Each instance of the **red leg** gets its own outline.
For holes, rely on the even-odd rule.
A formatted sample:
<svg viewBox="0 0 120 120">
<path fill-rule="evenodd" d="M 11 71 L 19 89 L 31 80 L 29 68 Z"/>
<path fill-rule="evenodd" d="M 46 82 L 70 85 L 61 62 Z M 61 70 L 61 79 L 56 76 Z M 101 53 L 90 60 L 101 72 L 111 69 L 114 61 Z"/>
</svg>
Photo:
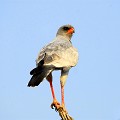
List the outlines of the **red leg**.
<svg viewBox="0 0 120 120">
<path fill-rule="evenodd" d="M 61 85 L 61 105 L 64 106 L 65 106 L 64 97 L 64 86 Z"/>
<path fill-rule="evenodd" d="M 67 110 L 65 108 L 64 95 L 64 88 L 68 74 L 69 71 L 61 71 L 60 83 L 61 85 L 61 104 L 63 108 L 63 109 L 67 114 Z"/>
<path fill-rule="evenodd" d="M 61 85 L 61 105 L 65 113 L 66 112 L 67 114 L 67 111 L 65 107 L 64 96 L 64 86 Z"/>
<path fill-rule="evenodd" d="M 47 77 L 47 79 L 50 85 L 52 95 L 53 99 L 53 103 L 51 104 L 51 108 L 55 107 L 57 110 L 60 106 L 60 104 L 57 100 L 55 96 L 54 90 L 52 82 L 52 74 L 50 73 Z"/>
<path fill-rule="evenodd" d="M 52 83 L 52 79 L 49 79 L 50 86 L 53 99 L 54 101 L 56 99 L 53 86 Z"/>
</svg>

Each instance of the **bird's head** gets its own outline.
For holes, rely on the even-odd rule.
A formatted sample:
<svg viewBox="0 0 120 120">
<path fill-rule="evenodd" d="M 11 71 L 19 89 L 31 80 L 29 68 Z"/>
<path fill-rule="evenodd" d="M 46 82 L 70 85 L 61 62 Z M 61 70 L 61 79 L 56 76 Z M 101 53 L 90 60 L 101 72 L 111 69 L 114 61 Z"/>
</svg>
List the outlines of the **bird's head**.
<svg viewBox="0 0 120 120">
<path fill-rule="evenodd" d="M 56 36 L 60 35 L 69 39 L 70 40 L 72 36 L 75 31 L 74 27 L 68 24 L 69 25 L 64 25 L 59 28 L 57 33 Z"/>
</svg>

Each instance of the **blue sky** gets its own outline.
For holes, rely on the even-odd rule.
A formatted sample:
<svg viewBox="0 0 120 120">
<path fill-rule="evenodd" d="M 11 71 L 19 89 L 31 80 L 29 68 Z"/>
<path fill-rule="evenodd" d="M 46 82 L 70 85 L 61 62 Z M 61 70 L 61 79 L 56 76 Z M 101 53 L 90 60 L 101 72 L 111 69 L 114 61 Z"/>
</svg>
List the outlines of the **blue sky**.
<svg viewBox="0 0 120 120">
<path fill-rule="evenodd" d="M 75 27 L 76 31 L 72 39 L 73 44 L 78 50 L 80 55 L 78 65 L 71 69 L 65 88 L 65 101 L 67 109 L 70 115 L 76 120 L 120 120 L 120 1 L 118 0 L 58 0 L 59 1 L 51 0 L 1 0 L 0 3 L 0 66 L 1 79 L 0 80 L 0 120 L 54 120 L 60 120 L 58 113 L 51 109 L 50 106 L 52 99 L 48 82 L 44 81 L 39 87 L 33 88 L 28 88 L 27 84 L 30 78 L 29 71 L 35 67 L 35 60 L 39 51 L 42 47 L 48 43 L 55 37 L 57 29 L 62 25 L 67 24 L 71 24 Z M 58 99 L 60 102 L 60 91 L 59 78 L 60 72 L 57 71 L 53 73 L 54 77 L 54 82 L 55 92 Z"/>
</svg>

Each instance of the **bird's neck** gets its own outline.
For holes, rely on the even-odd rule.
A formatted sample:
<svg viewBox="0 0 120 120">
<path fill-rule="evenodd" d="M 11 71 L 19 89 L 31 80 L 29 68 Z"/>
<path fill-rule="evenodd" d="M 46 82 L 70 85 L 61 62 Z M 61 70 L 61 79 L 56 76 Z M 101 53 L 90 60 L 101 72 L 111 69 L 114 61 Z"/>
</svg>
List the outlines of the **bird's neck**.
<svg viewBox="0 0 120 120">
<path fill-rule="evenodd" d="M 56 37 L 62 40 L 65 40 L 70 41 L 71 39 L 72 38 L 68 36 L 58 35 Z"/>
</svg>

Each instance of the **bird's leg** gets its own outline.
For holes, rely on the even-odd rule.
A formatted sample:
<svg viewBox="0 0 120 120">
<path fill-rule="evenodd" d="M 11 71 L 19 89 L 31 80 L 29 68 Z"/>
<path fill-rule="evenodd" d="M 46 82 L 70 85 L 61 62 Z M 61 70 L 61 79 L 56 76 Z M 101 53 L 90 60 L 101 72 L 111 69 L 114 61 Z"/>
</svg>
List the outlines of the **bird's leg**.
<svg viewBox="0 0 120 120">
<path fill-rule="evenodd" d="M 60 105 L 60 104 L 57 100 L 55 96 L 54 90 L 52 82 L 52 74 L 51 73 L 47 76 L 46 80 L 47 79 L 50 85 L 52 96 L 53 97 L 53 101 L 51 105 L 51 108 L 54 109 L 54 106 L 56 111 L 59 109 Z"/>
<path fill-rule="evenodd" d="M 72 120 L 74 119 L 70 116 L 69 115 L 65 107 L 64 96 L 64 87 L 67 77 L 67 73 L 66 75 L 62 75 L 60 78 L 61 90 L 61 106 L 58 110 L 59 114 L 62 119 L 63 120 Z"/>
<path fill-rule="evenodd" d="M 60 78 L 61 90 L 61 106 L 62 106 L 64 111 L 67 113 L 66 109 L 65 108 L 64 93 L 64 87 L 67 77 L 67 75 L 62 75 Z"/>
<path fill-rule="evenodd" d="M 60 105 L 60 104 L 57 100 L 55 96 L 54 89 L 52 83 L 52 81 L 50 81 L 50 86 L 53 98 L 53 101 L 51 105 L 51 108 L 54 109 L 54 106 L 56 111 L 59 109 Z"/>
<path fill-rule="evenodd" d="M 64 87 L 66 82 L 66 78 L 67 79 L 70 67 L 66 67 L 68 68 L 63 68 L 61 71 L 60 83 L 61 87 L 61 104 L 65 112 L 66 111 L 67 112 L 65 108 L 64 95 Z"/>
<path fill-rule="evenodd" d="M 60 82 L 61 86 L 61 105 L 59 109 L 58 110 L 59 114 L 62 119 L 63 120 L 72 120 L 74 119 L 70 116 L 69 115 L 65 107 L 64 96 L 64 88 L 68 74 L 70 68 L 63 68 L 63 70 L 61 72 Z"/>
</svg>

